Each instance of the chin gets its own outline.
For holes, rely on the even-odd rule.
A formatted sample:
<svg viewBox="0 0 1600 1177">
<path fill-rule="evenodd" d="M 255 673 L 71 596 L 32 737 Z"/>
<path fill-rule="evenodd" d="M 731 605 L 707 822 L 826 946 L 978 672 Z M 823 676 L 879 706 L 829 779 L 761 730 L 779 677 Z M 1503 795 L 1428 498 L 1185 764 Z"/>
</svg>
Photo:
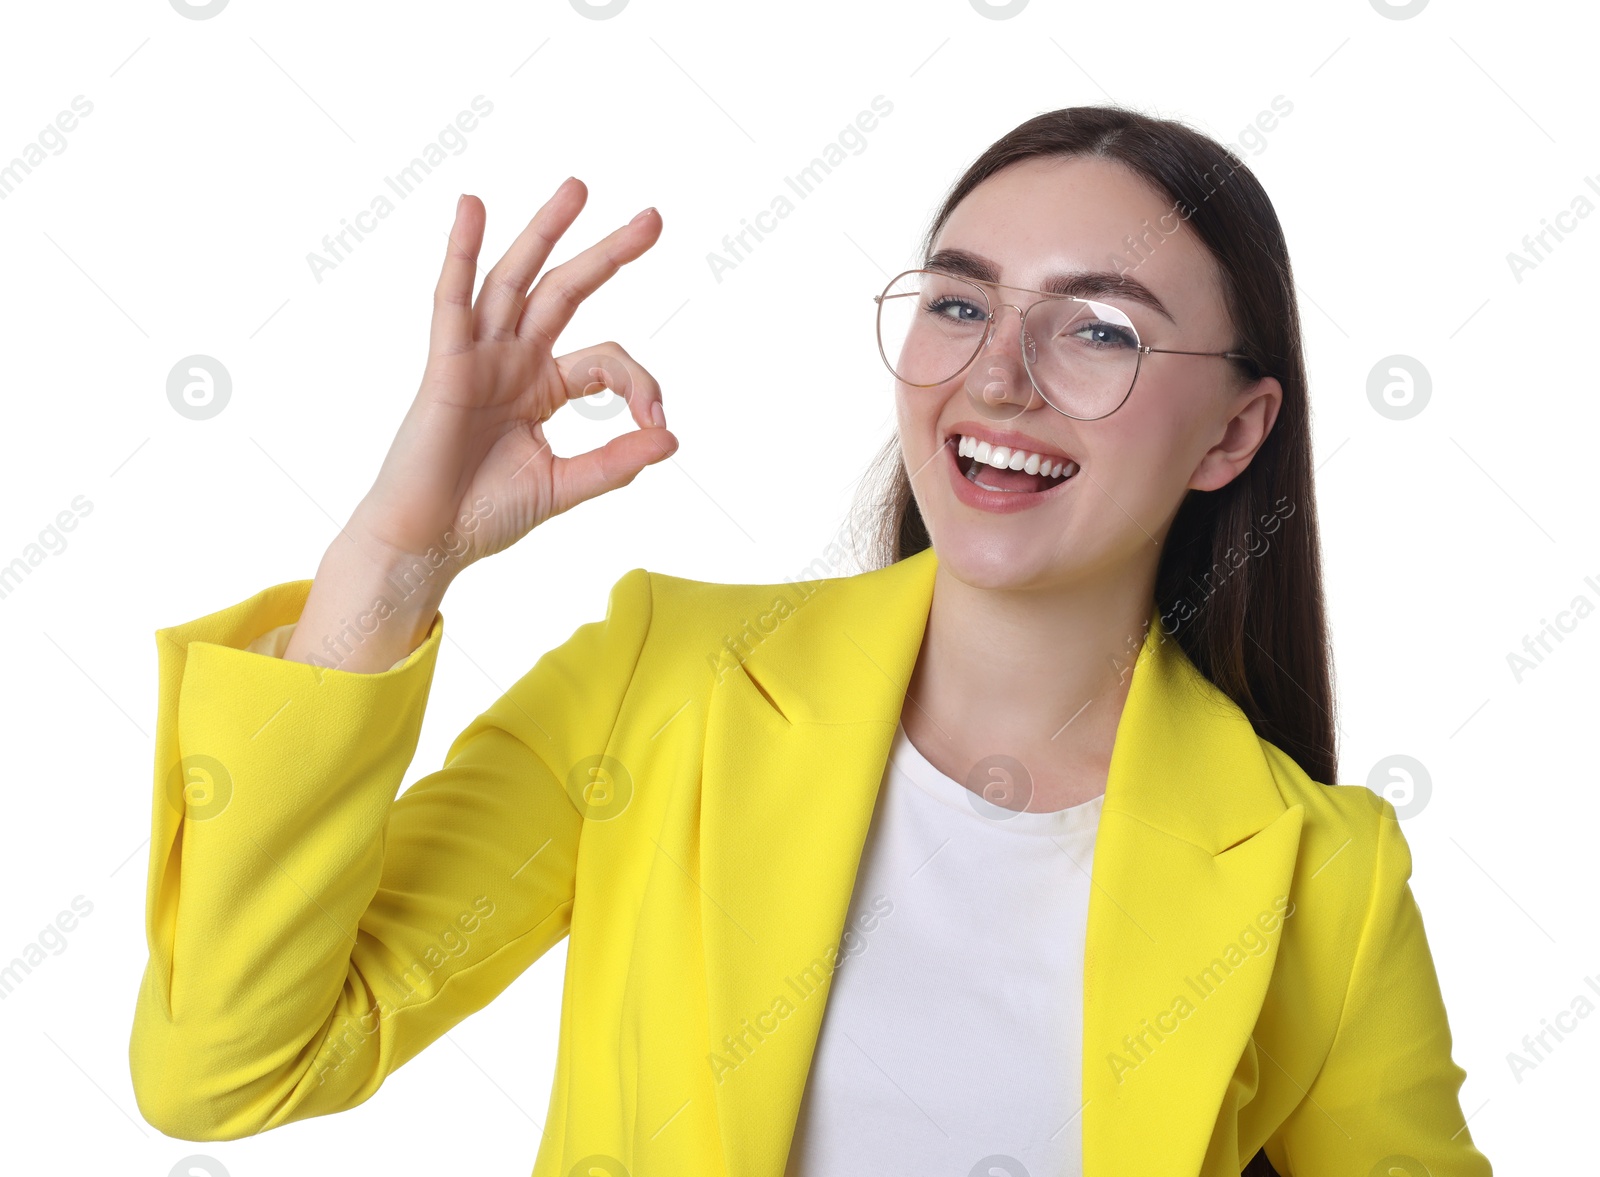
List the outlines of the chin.
<svg viewBox="0 0 1600 1177">
<path fill-rule="evenodd" d="M 929 529 L 939 566 L 945 572 L 971 587 L 987 589 L 1021 589 L 1035 586 L 1055 577 L 1065 570 L 1052 566 L 1050 559 L 1053 547 L 1027 535 L 1020 529 L 1009 535 L 986 533 L 975 527 L 951 526 L 948 522 L 943 526 Z"/>
</svg>

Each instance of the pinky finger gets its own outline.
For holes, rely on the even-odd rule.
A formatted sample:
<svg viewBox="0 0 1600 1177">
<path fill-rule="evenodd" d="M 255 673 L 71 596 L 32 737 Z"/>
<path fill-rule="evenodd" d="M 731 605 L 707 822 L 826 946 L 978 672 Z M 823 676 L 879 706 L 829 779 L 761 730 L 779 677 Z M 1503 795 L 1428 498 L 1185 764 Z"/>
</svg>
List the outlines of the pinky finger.
<svg viewBox="0 0 1600 1177">
<path fill-rule="evenodd" d="M 463 350 L 473 342 L 473 314 L 472 307 L 477 258 L 482 242 L 486 220 L 482 202 L 473 196 L 462 195 L 458 201 L 454 222 L 449 233 L 445 260 L 434 293 L 432 323 L 430 333 L 430 355 L 449 354 Z"/>
</svg>

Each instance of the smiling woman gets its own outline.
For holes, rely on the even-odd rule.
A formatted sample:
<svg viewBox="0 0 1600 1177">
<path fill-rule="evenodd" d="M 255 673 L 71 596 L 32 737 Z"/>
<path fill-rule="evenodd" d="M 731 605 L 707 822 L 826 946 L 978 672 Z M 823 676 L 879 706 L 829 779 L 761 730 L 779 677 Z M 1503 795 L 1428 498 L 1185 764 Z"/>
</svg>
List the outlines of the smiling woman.
<svg viewBox="0 0 1600 1177">
<path fill-rule="evenodd" d="M 983 152 L 944 199 L 916 268 L 889 281 L 874 312 L 897 415 L 867 572 L 780 584 L 719 584 L 631 568 L 615 582 L 603 616 L 581 625 L 454 738 L 441 765 L 396 797 L 415 748 L 445 627 L 439 601 L 459 571 L 674 453 L 657 381 L 614 341 L 555 355 L 554 342 L 587 297 L 655 242 L 661 222 L 653 207 L 541 276 L 586 192 L 566 181 L 476 287 L 484 207 L 464 196 L 448 238 L 422 383 L 374 482 L 316 571 L 158 633 L 160 684 L 145 929 L 149 952 L 128 1053 L 140 1111 L 163 1131 L 192 1140 L 228 1140 L 360 1105 L 403 1065 L 568 938 L 556 1072 L 533 1172 L 765 1177 L 885 1173 L 1355 1177 L 1381 1171 L 1488 1177 L 1457 1101 L 1462 1080 L 1394 806 L 1365 787 L 1337 785 L 1304 367 L 1286 242 L 1261 185 L 1225 147 L 1185 126 L 1116 108 L 1074 107 L 1034 117 Z M 571 459 L 552 454 L 542 423 L 592 391 L 597 352 L 608 355 L 637 428 Z M 319 656 L 343 625 L 458 529 L 462 537 L 335 666 Z M 1133 276 L 1104 266 L 1124 238 L 1177 203 L 1189 216 Z M 1291 505 L 1293 519 L 1263 548 L 1252 531 Z"/>
<path fill-rule="evenodd" d="M 1256 876 L 1288 875 L 1291 896 L 1332 885 L 1313 846 L 1363 842 L 1374 872 L 1337 902 L 1376 904 L 1361 939 L 1329 954 L 1311 917 L 1281 931 L 1274 981 L 1263 976 L 1217 1040 L 1170 1049 L 1153 1065 L 1195 1117 L 1161 1156 L 1176 1173 L 1365 1173 L 1382 1159 L 1412 1158 L 1433 1173 L 1488 1173 L 1465 1128 L 1439 986 L 1405 877 L 1410 862 L 1389 809 L 1377 832 L 1350 826 L 1358 790 L 1339 785 L 1313 486 L 1307 386 L 1291 267 L 1282 228 L 1261 184 L 1230 149 L 1182 124 L 1111 107 L 1052 110 L 1021 124 L 983 152 L 953 186 L 925 236 L 923 269 L 893 280 L 878 299 L 879 350 L 894 380 L 897 428 L 863 483 L 870 569 L 894 566 L 936 548 L 937 570 L 901 727 L 925 759 L 956 779 L 1001 747 L 1028 770 L 1011 803 L 1030 812 L 1105 804 L 1092 855 L 1095 890 L 1072 909 L 1073 922 L 1034 934 L 1065 935 L 1084 950 L 1059 972 L 1028 977 L 1069 1004 L 1054 1032 L 1082 1045 L 1071 1061 L 1032 1052 L 1039 1026 L 968 1049 L 1014 1052 L 1032 1101 L 1070 1111 L 1048 1164 L 1086 1173 L 1155 1165 L 1157 1122 L 1169 1132 L 1178 1108 L 1099 1070 L 1099 1060 L 1127 1049 L 1126 1028 L 1105 1011 L 1124 1002 L 1136 975 L 1179 977 L 1184 959 L 1205 968 L 1205 947 L 1166 945 L 1142 972 L 1136 962 L 1154 934 L 1134 900 L 1159 903 L 1150 917 L 1205 923 L 1227 903 L 1214 880 L 1192 888 L 1155 878 L 1172 844 L 1132 856 L 1133 833 L 1158 825 L 1193 843 L 1266 855 L 1267 815 L 1302 813 L 1301 852 Z M 1157 736 L 1140 722 L 1141 671 L 1129 677 L 1112 647 L 1125 634 L 1142 635 L 1144 677 L 1153 642 L 1258 750 L 1202 790 L 1202 751 L 1172 737 L 1146 824 L 1134 830 L 1129 742 Z M 826 1101 L 796 1135 L 811 1172 L 826 1172 L 849 1151 L 847 1123 Z M 824 1024 L 812 1084 L 838 1087 L 872 1082 Z M 874 1007 L 893 1025 L 889 992 L 849 977 L 834 1001 Z M 961 1050 L 958 1034 L 912 1068 L 925 1075 Z M 1023 879 L 985 879 L 1001 894 L 1033 894 Z M 1153 223 L 1163 226 L 1157 243 L 1120 260 Z M 1331 1137 L 1307 1106 L 1337 1118 L 1343 1130 Z M 1270 520 L 1276 542 L 1264 547 L 1256 532 Z"/>
</svg>

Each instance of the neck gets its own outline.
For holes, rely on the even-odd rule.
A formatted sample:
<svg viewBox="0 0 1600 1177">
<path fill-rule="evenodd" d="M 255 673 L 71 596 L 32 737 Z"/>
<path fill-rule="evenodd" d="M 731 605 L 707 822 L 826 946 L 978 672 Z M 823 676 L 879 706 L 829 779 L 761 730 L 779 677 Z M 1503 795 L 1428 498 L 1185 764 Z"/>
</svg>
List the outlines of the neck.
<svg viewBox="0 0 1600 1177">
<path fill-rule="evenodd" d="M 937 568 L 926 631 L 903 709 L 903 722 L 919 747 L 936 746 L 955 764 L 1001 752 L 1048 776 L 1102 776 L 1109 764 L 1116 730 L 1153 601 L 1153 567 L 1137 587 L 1123 580 L 1048 591 L 974 588 L 956 578 Z"/>
</svg>

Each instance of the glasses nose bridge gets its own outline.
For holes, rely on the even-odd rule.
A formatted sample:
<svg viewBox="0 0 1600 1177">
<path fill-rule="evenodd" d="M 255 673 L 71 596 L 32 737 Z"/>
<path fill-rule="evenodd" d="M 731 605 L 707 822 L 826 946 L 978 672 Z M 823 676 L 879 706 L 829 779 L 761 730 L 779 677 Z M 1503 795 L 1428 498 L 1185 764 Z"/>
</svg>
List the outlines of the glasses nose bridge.
<svg viewBox="0 0 1600 1177">
<path fill-rule="evenodd" d="M 1026 318 L 1032 304 L 1028 307 L 1021 307 L 1014 303 L 995 303 L 991 301 L 988 326 L 983 342 L 979 349 L 979 353 L 987 349 L 992 345 L 1000 323 L 1001 311 L 1008 307 L 1018 312 L 1020 342 L 1025 358 L 1033 359 L 1027 355 L 1029 340 L 1026 329 Z"/>
</svg>

